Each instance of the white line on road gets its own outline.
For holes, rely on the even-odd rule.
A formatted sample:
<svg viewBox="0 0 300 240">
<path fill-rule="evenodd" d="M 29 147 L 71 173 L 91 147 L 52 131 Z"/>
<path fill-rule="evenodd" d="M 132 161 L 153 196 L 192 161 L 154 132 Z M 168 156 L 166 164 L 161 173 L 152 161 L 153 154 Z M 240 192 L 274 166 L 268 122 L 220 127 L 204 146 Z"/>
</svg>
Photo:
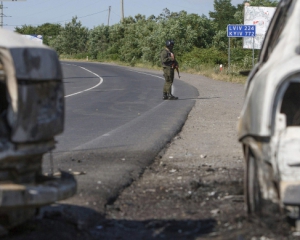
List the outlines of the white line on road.
<svg viewBox="0 0 300 240">
<path fill-rule="evenodd" d="M 138 73 L 151 76 L 165 80 L 163 79 L 165 78 L 161 77 L 155 75 L 142 72 L 131 70 L 127 70 L 129 71 Z"/>
<path fill-rule="evenodd" d="M 127 70 L 129 71 L 138 73 L 151 76 L 154 77 L 159 78 L 164 80 L 164 77 L 160 77 L 155 75 L 142 72 L 131 70 Z M 174 86 L 175 85 L 172 85 L 172 93 L 174 88 L 174 92 L 176 89 Z"/>
<path fill-rule="evenodd" d="M 93 74 L 98 77 L 100 81 L 99 82 L 98 84 L 88 89 L 84 90 L 71 94 L 65 96 L 65 98 L 79 94 L 85 92 L 89 91 L 97 87 L 103 83 L 103 78 L 102 78 L 97 74 L 83 67 L 73 64 L 66 64 L 64 65 L 69 65 L 79 67 L 86 71 L 87 71 Z"/>
</svg>

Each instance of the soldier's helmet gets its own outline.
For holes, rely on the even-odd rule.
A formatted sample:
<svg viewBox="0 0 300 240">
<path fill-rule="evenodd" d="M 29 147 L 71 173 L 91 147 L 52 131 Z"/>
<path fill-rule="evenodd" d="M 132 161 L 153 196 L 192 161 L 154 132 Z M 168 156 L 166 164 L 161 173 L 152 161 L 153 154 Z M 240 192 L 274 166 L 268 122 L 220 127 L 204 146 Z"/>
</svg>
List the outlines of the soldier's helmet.
<svg viewBox="0 0 300 240">
<path fill-rule="evenodd" d="M 166 43 L 166 47 L 174 46 L 174 41 L 172 40 L 167 40 Z"/>
</svg>

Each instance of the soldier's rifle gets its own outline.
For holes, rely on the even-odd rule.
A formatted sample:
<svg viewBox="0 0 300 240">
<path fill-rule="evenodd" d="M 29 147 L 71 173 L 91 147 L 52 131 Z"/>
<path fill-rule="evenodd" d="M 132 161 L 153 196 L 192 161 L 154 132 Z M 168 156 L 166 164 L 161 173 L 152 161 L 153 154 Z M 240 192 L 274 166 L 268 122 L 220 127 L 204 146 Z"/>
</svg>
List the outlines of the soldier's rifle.
<svg viewBox="0 0 300 240">
<path fill-rule="evenodd" d="M 179 79 L 180 77 L 179 68 L 178 64 L 174 63 L 173 62 L 172 66 L 173 69 L 177 69 L 176 70 L 178 74 Z"/>
<path fill-rule="evenodd" d="M 178 74 L 178 76 L 180 79 L 179 68 L 177 61 L 176 62 L 174 53 L 170 52 L 169 53 L 171 57 L 172 57 L 174 62 L 173 62 L 171 67 L 174 69 L 176 69 L 176 70 Z M 169 51 L 168 48 L 167 51 Z"/>
</svg>

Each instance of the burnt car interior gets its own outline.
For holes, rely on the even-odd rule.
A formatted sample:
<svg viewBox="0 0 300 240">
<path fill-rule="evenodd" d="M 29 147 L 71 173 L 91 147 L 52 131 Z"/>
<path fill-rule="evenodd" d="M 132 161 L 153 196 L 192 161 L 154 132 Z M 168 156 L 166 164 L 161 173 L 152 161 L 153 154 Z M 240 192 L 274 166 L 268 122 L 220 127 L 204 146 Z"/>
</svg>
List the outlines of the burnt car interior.
<svg viewBox="0 0 300 240">
<path fill-rule="evenodd" d="M 280 113 L 285 114 L 286 118 L 286 127 L 291 126 L 300 126 L 300 94 L 299 96 L 300 88 L 300 83 L 299 83 L 294 82 L 290 83 L 287 89 L 284 94 L 282 101 L 280 112 Z"/>
<path fill-rule="evenodd" d="M 0 137 L 6 137 L 7 135 L 7 128 L 8 126 L 6 122 L 6 111 L 8 107 L 7 94 L 7 90 L 5 82 L 5 76 L 2 64 L 0 60 Z"/>
</svg>

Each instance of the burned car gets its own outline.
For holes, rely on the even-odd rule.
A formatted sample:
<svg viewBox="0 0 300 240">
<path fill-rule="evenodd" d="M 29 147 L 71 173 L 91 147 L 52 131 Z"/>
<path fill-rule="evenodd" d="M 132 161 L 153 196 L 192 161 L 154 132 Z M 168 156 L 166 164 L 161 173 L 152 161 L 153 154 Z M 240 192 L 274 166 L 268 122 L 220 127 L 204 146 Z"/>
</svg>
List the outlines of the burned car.
<svg viewBox="0 0 300 240">
<path fill-rule="evenodd" d="M 6 228 L 12 227 L 25 221 L 34 215 L 39 208 L 74 195 L 76 191 L 76 182 L 73 176 L 67 173 L 62 173 L 57 176 L 45 176 L 42 172 L 42 158 L 44 154 L 55 148 L 55 136 L 63 131 L 64 123 L 64 92 L 61 66 L 55 51 L 47 47 L 31 41 L 20 35 L 0 28 L 0 225 Z"/>
<path fill-rule="evenodd" d="M 264 215 L 271 214 L 278 210 L 287 210 L 294 218 L 299 218 L 300 194 L 300 1 L 294 0 L 283 0 L 279 3 L 266 35 L 258 62 L 251 71 L 247 79 L 245 99 L 238 126 L 238 138 L 242 144 L 246 162 L 245 179 L 245 199 L 247 207 L 249 213 Z"/>
</svg>

